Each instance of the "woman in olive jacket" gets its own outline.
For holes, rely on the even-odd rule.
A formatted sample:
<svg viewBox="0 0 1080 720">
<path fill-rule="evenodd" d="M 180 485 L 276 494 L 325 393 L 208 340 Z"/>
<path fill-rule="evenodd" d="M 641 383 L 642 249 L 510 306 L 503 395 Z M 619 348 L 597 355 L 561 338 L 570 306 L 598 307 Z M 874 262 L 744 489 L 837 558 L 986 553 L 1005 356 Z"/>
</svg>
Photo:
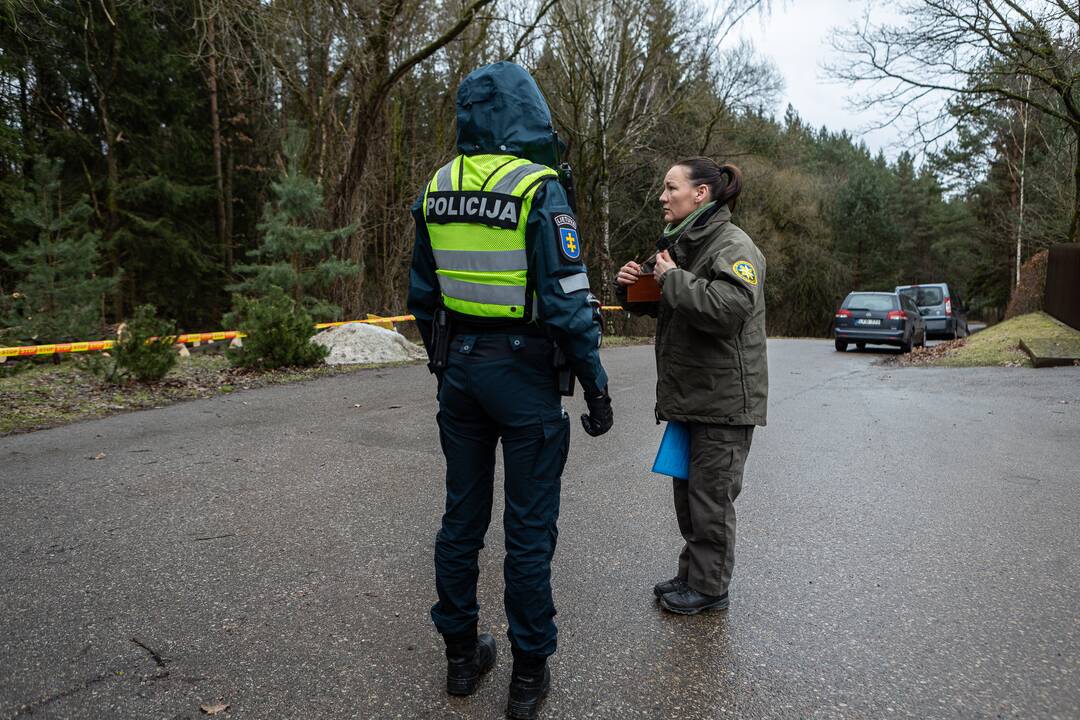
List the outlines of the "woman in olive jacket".
<svg viewBox="0 0 1080 720">
<path fill-rule="evenodd" d="M 616 280 L 617 293 L 628 311 L 656 316 L 657 419 L 687 423 L 690 436 L 690 468 L 688 480 L 673 478 L 675 512 L 685 544 L 679 557 L 677 576 L 654 586 L 654 592 L 664 610 L 682 614 L 695 614 L 709 608 L 726 609 L 734 559 L 736 520 L 734 502 L 741 490 L 744 464 L 748 454 L 755 425 L 765 426 L 768 383 L 766 349 L 764 287 L 767 266 L 763 255 L 750 238 L 730 221 L 742 184 L 739 168 L 698 157 L 679 161 L 666 173 L 661 201 L 667 226 L 658 242 L 657 253 L 642 266 L 630 261 L 619 270 Z M 626 289 L 651 271 L 660 289 L 659 302 L 626 304 Z"/>
</svg>

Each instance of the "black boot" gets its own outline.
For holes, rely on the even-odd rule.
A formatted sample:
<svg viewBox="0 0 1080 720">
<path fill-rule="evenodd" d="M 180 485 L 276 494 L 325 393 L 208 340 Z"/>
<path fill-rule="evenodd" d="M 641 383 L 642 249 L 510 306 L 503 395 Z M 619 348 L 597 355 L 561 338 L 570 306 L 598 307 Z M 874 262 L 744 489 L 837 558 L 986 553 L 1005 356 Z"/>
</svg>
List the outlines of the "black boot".
<svg viewBox="0 0 1080 720">
<path fill-rule="evenodd" d="M 718 596 L 705 595 L 687 586 L 681 590 L 660 597 L 660 603 L 663 608 L 674 613 L 686 615 L 693 615 L 708 609 L 726 610 L 729 606 L 729 598 L 726 592 Z"/>
<path fill-rule="evenodd" d="M 685 589 L 687 588 L 687 581 L 683 578 L 676 576 L 670 580 L 664 581 L 657 584 L 653 587 L 654 594 L 657 599 L 661 598 L 663 595 Z"/>
<path fill-rule="evenodd" d="M 513 720 L 532 720 L 536 718 L 541 703 L 550 688 L 550 671 L 547 666 L 545 658 L 531 658 L 523 660 L 516 657 L 510 683 L 506 715 Z"/>
<path fill-rule="evenodd" d="M 478 636 L 474 633 L 463 637 L 445 636 L 447 647 L 447 693 L 457 696 L 467 696 L 473 694 L 477 689 L 481 676 L 487 672 L 494 666 L 497 653 L 496 644 L 492 635 L 485 633 Z"/>
</svg>

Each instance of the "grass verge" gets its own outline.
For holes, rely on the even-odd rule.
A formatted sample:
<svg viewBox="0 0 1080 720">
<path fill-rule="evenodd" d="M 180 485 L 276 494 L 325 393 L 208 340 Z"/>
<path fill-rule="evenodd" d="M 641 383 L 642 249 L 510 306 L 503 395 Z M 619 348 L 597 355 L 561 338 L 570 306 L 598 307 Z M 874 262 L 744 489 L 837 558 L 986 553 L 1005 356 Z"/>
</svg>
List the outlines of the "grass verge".
<svg viewBox="0 0 1080 720">
<path fill-rule="evenodd" d="M 107 384 L 91 371 L 89 357 L 64 357 L 61 363 L 29 361 L 8 362 L 0 366 L 0 407 L 4 408 L 0 418 L 0 436 L 33 431 L 134 410 L 156 408 L 183 401 L 216 396 L 269 385 L 309 380 L 388 365 L 351 365 L 257 371 L 232 368 L 222 354 L 206 352 L 181 359 L 175 368 L 160 382 L 145 384 L 134 382 L 119 385 Z M 620 347 L 653 343 L 652 337 L 605 336 L 604 347 Z"/>
<path fill-rule="evenodd" d="M 105 383 L 91 372 L 84 358 L 67 358 L 57 365 L 50 362 L 0 366 L 0 405 L 5 409 L 0 416 L 0 436 L 43 429 L 82 420 L 103 417 L 121 412 L 159 407 L 186 400 L 212 397 L 241 390 L 332 376 L 378 366 L 341 365 L 259 371 L 232 368 L 221 354 L 201 353 L 184 359 L 160 382 L 148 384 L 134 382 L 118 385 Z"/>
<path fill-rule="evenodd" d="M 897 364 L 945 367 L 999 366 L 1010 367 L 1033 367 L 1030 358 L 1019 346 L 1020 338 L 1050 341 L 1066 341 L 1080 339 L 1080 333 L 1041 311 L 1015 317 L 983 330 L 963 339 L 941 343 L 933 347 L 916 349 L 908 355 L 898 357 Z"/>
</svg>

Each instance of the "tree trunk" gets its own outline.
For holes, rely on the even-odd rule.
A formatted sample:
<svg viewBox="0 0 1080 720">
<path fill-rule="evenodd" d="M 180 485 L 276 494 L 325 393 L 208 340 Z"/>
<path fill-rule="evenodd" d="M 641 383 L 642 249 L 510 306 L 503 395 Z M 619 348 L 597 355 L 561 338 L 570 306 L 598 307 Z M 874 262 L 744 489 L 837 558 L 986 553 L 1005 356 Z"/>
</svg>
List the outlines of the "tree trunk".
<svg viewBox="0 0 1080 720">
<path fill-rule="evenodd" d="M 120 225 L 118 196 L 120 183 L 116 147 L 120 139 L 120 132 L 114 128 L 109 109 L 109 92 L 116 77 L 118 32 L 112 20 L 116 15 L 114 3 L 102 2 L 101 6 L 109 20 L 108 48 L 103 53 L 98 41 L 92 6 L 87 7 L 84 25 L 84 40 L 85 60 L 93 90 L 96 94 L 95 103 L 97 110 L 106 167 L 105 215 L 103 219 L 102 239 L 108 253 L 110 265 L 109 274 L 118 274 L 121 269 L 121 255 L 114 238 Z M 130 286 L 131 282 L 125 273 L 117 284 L 114 299 L 114 311 L 117 318 L 124 317 L 124 285 Z M 91 47 L 108 61 L 108 75 L 103 79 L 99 74 L 99 69 L 91 60 L 90 53 Z"/>
<path fill-rule="evenodd" d="M 98 103 L 101 125 L 105 140 L 104 147 L 107 171 L 106 180 L 105 207 L 106 208 L 104 230 L 102 234 L 103 242 L 108 249 L 111 267 L 110 274 L 120 273 L 121 267 L 120 251 L 114 238 L 119 226 L 118 200 L 119 172 L 115 152 L 116 135 L 113 130 L 106 98 L 101 96 Z M 114 303 L 114 310 L 117 318 L 123 317 L 123 293 L 118 282 Z"/>
<path fill-rule="evenodd" d="M 1076 144 L 1074 150 L 1074 198 L 1073 211 L 1068 235 L 1070 242 L 1080 242 L 1080 236 L 1077 235 L 1080 230 L 1080 125 L 1074 125 L 1073 127 L 1076 138 Z"/>
<path fill-rule="evenodd" d="M 599 194 L 600 232 L 600 261 L 601 277 L 599 297 L 604 304 L 609 304 L 611 299 L 611 281 L 615 275 L 612 261 L 610 235 L 610 179 L 605 163 L 598 185 Z"/>
<path fill-rule="evenodd" d="M 1022 240 L 1025 206 L 1025 178 L 1028 123 L 1028 108 L 1025 104 L 1022 109 L 1023 125 L 1023 132 L 1019 173 L 1019 199 L 1016 247 L 1015 270 L 1015 278 L 1016 286 L 1019 287 L 1021 276 L 1022 254 Z"/>
<path fill-rule="evenodd" d="M 402 10 L 402 0 L 391 0 L 388 6 L 379 12 L 379 26 L 369 38 L 369 62 L 362 76 L 354 72 L 358 82 L 363 82 L 356 108 L 357 112 L 356 121 L 350 126 L 348 159 L 336 191 L 332 205 L 332 213 L 336 226 L 354 223 L 361 200 L 359 196 L 363 174 L 376 124 L 381 115 L 383 106 L 397 82 L 410 70 L 458 37 L 472 22 L 477 11 L 494 0 L 474 0 L 471 5 L 462 10 L 455 25 L 424 47 L 395 66 L 391 66 L 391 31 Z"/>
<path fill-rule="evenodd" d="M 225 161 L 224 195 L 225 201 L 225 212 L 226 224 L 225 235 L 228 240 L 229 261 L 233 260 L 232 253 L 233 249 L 231 239 L 234 231 L 233 180 L 235 165 L 235 156 L 231 144 L 227 149 Z M 231 265 L 226 270 L 231 273 Z"/>
<path fill-rule="evenodd" d="M 226 272 L 231 273 L 233 262 L 231 242 L 228 236 L 222 156 L 222 144 L 218 102 L 217 57 L 215 42 L 215 34 L 216 18 L 212 13 L 207 19 L 208 77 L 211 118 L 212 140 L 216 195 L 216 218 L 217 238 L 225 264 Z"/>
<path fill-rule="evenodd" d="M 29 120 L 29 104 L 26 72 L 25 68 L 20 68 L 18 72 L 19 90 L 19 113 L 21 129 L 23 137 L 23 150 L 25 154 L 22 169 L 23 176 L 30 176 L 32 169 L 33 143 L 32 126 Z"/>
</svg>

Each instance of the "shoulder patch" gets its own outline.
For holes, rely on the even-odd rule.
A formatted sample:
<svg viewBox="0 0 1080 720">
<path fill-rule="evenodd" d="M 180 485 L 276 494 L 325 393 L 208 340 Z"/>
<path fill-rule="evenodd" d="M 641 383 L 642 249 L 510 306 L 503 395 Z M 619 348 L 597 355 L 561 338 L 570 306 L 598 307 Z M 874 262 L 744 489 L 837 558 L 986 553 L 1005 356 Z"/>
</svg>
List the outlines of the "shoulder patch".
<svg viewBox="0 0 1080 720">
<path fill-rule="evenodd" d="M 566 226 L 576 230 L 577 226 L 576 221 L 573 216 L 563 213 L 565 214 L 559 214 L 554 217 L 555 224 L 559 226 Z"/>
<path fill-rule="evenodd" d="M 576 221 L 570 214 L 560 214 L 554 217 L 560 255 L 567 261 L 576 263 L 580 260 L 582 251 L 580 240 L 578 234 Z"/>
<path fill-rule="evenodd" d="M 756 271 L 752 263 L 747 260 L 740 260 L 733 264 L 732 269 L 734 273 L 750 285 L 756 286 L 758 282 Z"/>
</svg>

